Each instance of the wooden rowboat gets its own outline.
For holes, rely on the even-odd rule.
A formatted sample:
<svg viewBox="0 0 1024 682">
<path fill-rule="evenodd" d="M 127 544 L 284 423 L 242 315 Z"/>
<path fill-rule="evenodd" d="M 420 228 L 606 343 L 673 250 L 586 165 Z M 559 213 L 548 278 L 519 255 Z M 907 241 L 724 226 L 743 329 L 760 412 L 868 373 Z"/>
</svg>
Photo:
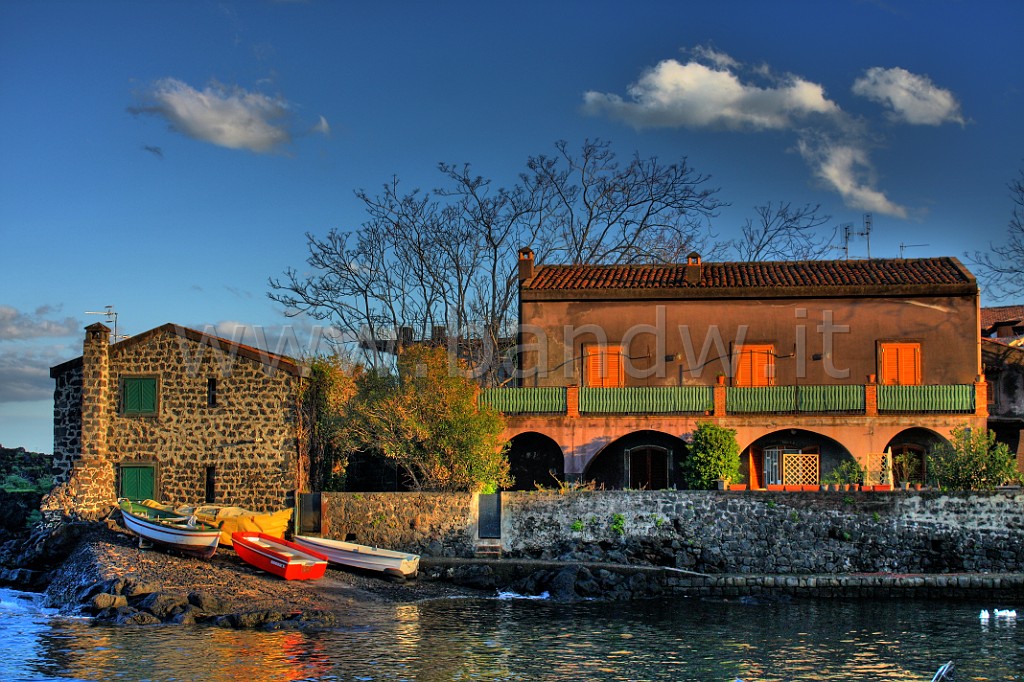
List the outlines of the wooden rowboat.
<svg viewBox="0 0 1024 682">
<path fill-rule="evenodd" d="M 216 551 L 220 537 L 220 529 L 216 526 L 199 520 L 192 516 L 185 516 L 161 509 L 150 507 L 128 500 L 119 500 L 119 505 L 125 525 L 129 530 L 140 537 L 140 545 L 145 541 L 192 556 L 205 559 L 212 557 Z"/>
<path fill-rule="evenodd" d="M 333 563 L 355 568 L 380 572 L 395 578 L 406 579 L 415 578 L 418 572 L 419 555 L 400 552 L 336 540 L 300 535 L 296 535 L 292 538 L 296 544 L 323 554 Z"/>
<path fill-rule="evenodd" d="M 323 576 L 329 559 L 319 552 L 299 546 L 295 543 L 260 532 L 237 531 L 232 534 L 232 543 L 237 554 L 247 563 L 287 580 L 300 580 L 317 579 Z"/>
<path fill-rule="evenodd" d="M 221 530 L 220 546 L 232 547 L 231 534 L 237 531 L 262 532 L 282 539 L 288 529 L 293 512 L 291 507 L 271 512 L 257 512 L 239 507 L 228 507 L 216 505 L 186 506 L 174 507 L 149 500 L 144 500 L 140 504 L 174 512 L 179 515 L 186 516 L 194 515 L 200 520 L 218 526 Z"/>
</svg>

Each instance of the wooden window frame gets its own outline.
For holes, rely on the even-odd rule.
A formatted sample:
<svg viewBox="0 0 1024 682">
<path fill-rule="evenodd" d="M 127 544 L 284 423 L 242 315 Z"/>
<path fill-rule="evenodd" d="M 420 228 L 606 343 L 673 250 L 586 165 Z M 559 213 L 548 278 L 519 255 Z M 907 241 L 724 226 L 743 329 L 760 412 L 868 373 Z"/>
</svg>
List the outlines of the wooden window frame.
<svg viewBox="0 0 1024 682">
<path fill-rule="evenodd" d="M 610 388 L 620 388 L 625 386 L 624 362 L 623 347 L 618 344 L 596 344 L 585 344 L 582 349 L 583 365 L 583 385 L 587 387 Z M 608 361 L 614 357 L 618 358 L 616 362 Z"/>
<path fill-rule="evenodd" d="M 159 375 L 125 375 L 120 378 L 120 387 L 119 398 L 121 415 L 132 417 L 155 417 L 159 415 L 161 404 L 160 396 L 161 390 Z M 130 405 L 129 391 L 142 390 L 129 387 L 142 386 L 141 382 L 149 382 L 153 383 L 152 409 L 136 409 Z M 143 396 L 140 400 L 145 400 Z"/>
</svg>

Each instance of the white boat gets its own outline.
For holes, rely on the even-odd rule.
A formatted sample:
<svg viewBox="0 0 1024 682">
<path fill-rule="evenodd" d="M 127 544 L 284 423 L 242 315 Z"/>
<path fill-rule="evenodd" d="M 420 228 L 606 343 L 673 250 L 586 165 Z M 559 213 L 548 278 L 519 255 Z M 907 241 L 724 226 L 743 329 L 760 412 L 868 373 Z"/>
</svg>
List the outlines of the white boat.
<svg viewBox="0 0 1024 682">
<path fill-rule="evenodd" d="M 380 572 L 392 577 L 404 579 L 415 578 L 418 572 L 419 559 L 418 555 L 378 548 L 342 541 L 302 535 L 294 535 L 293 542 L 316 551 L 327 556 L 330 562 L 350 567 Z"/>
<path fill-rule="evenodd" d="M 119 505 L 125 526 L 134 533 L 144 540 L 190 555 L 206 559 L 212 557 L 216 551 L 220 538 L 220 530 L 217 526 L 198 520 L 193 516 L 183 516 L 161 509 L 151 507 L 127 500 L 120 500 Z"/>
</svg>

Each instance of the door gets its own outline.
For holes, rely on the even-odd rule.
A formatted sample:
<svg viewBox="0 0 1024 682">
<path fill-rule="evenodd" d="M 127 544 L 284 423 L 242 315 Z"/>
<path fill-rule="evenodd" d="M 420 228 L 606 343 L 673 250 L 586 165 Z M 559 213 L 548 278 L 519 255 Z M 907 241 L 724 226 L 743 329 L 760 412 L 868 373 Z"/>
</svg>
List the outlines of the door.
<svg viewBox="0 0 1024 682">
<path fill-rule="evenodd" d="M 628 488 L 633 489 L 659 490 L 669 488 L 668 464 L 669 458 L 669 452 L 663 448 L 653 447 L 640 447 L 627 450 L 628 482 Z"/>
<path fill-rule="evenodd" d="M 119 497 L 135 500 L 155 499 L 155 467 L 148 465 L 120 465 L 120 478 Z"/>
<path fill-rule="evenodd" d="M 478 494 L 478 538 L 483 539 L 495 539 L 501 537 L 501 491 L 493 494 Z"/>
</svg>

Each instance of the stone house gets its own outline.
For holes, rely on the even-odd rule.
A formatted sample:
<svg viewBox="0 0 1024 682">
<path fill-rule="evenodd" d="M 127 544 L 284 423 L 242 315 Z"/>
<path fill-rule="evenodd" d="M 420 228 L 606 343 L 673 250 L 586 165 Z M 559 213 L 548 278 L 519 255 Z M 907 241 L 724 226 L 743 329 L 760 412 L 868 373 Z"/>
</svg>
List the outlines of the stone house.
<svg viewBox="0 0 1024 682">
<path fill-rule="evenodd" d="M 536 265 L 531 250 L 522 250 L 519 263 L 520 336 L 517 387 L 485 390 L 481 398 L 505 412 L 513 473 L 521 490 L 559 478 L 594 481 L 609 488 L 663 488 L 678 485 L 688 438 L 698 423 L 707 421 L 736 430 L 742 453 L 742 483 L 752 488 L 813 487 L 845 461 L 853 459 L 868 471 L 870 483 L 882 483 L 891 464 L 897 465 L 897 477 L 923 478 L 923 454 L 958 425 L 984 428 L 988 404 L 980 354 L 978 283 L 956 258 L 737 263 L 706 263 L 694 252 L 683 265 Z"/>
<path fill-rule="evenodd" d="M 170 323 L 111 345 L 110 329 L 99 323 L 87 327 L 82 356 L 50 369 L 56 384 L 54 398 L 54 464 L 56 488 L 43 503 L 43 513 L 93 517 L 105 514 L 119 497 L 150 498 L 181 504 L 217 503 L 265 511 L 293 505 L 295 492 L 306 490 L 308 465 L 301 445 L 298 401 L 304 370 L 295 360 Z"/>
</svg>

